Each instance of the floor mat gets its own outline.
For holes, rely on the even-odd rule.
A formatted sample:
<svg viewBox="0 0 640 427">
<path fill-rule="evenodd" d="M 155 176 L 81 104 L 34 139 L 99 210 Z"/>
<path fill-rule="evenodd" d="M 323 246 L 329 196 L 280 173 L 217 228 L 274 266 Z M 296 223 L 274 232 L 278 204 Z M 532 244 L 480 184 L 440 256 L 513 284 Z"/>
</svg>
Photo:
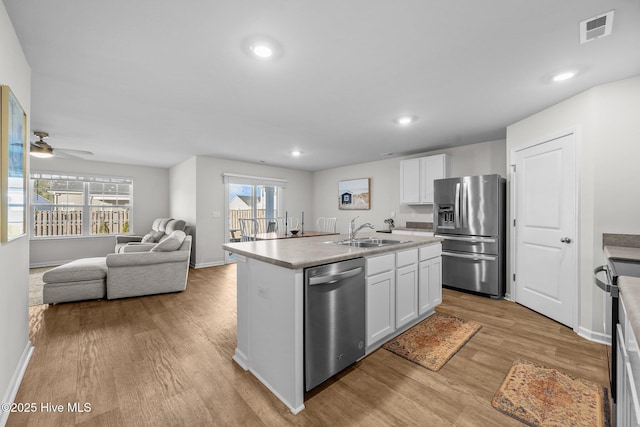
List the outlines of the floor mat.
<svg viewBox="0 0 640 427">
<path fill-rule="evenodd" d="M 554 369 L 548 368 L 520 358 L 513 364 L 502 385 L 492 400 L 492 406 L 498 410 L 530 426 L 610 426 L 608 392 L 606 387 L 583 379 L 577 378 Z"/>
<path fill-rule="evenodd" d="M 472 338 L 474 334 L 481 329 L 481 324 L 465 320 L 445 314 L 436 312 L 431 316 L 384 345 L 384 348 L 404 358 L 433 371 L 437 371 Z"/>
</svg>

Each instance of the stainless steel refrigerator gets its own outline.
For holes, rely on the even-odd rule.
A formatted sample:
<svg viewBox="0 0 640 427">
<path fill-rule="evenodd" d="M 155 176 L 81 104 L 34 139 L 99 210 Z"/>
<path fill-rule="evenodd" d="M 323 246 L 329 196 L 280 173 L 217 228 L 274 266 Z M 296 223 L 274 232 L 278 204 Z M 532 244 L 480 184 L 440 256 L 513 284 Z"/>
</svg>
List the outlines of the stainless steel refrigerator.
<svg viewBox="0 0 640 427">
<path fill-rule="evenodd" d="M 495 298 L 504 298 L 506 284 L 505 271 L 506 266 L 505 257 L 506 222 L 505 213 L 506 180 L 498 175 L 483 175 L 434 180 L 434 227 L 435 235 L 444 239 L 442 243 L 442 273 L 444 286 L 477 293 Z"/>
</svg>

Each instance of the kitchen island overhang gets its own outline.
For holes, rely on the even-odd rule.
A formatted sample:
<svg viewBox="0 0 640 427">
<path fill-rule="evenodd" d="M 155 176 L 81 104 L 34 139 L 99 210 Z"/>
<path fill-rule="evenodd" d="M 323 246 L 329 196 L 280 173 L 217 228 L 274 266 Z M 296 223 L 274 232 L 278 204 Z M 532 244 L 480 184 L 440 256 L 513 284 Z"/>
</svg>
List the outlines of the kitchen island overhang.
<svg viewBox="0 0 640 427">
<path fill-rule="evenodd" d="M 424 254 L 432 259 L 439 259 L 441 251 L 441 238 L 412 236 L 411 241 L 383 247 L 363 248 L 333 245 L 326 236 L 300 239 L 256 241 L 223 244 L 223 249 L 234 253 L 237 261 L 237 345 L 233 358 L 242 368 L 251 372 L 295 414 L 304 408 L 304 269 L 356 258 L 365 258 L 369 270 L 374 273 L 381 260 L 386 261 L 393 259 L 394 267 L 397 254 L 416 253 L 416 281 L 418 272 L 418 254 Z M 441 297 L 424 312 L 416 309 L 416 316 L 375 342 L 367 343 L 367 355 L 390 339 L 432 314 L 434 306 L 441 301 Z M 343 240 L 346 236 L 331 236 L 332 241 Z M 385 274 L 390 277 L 396 274 L 389 270 Z M 441 268 L 437 262 L 431 269 Z M 395 318 L 395 309 L 388 314 Z M 391 280 L 393 287 L 395 293 L 395 281 Z"/>
</svg>

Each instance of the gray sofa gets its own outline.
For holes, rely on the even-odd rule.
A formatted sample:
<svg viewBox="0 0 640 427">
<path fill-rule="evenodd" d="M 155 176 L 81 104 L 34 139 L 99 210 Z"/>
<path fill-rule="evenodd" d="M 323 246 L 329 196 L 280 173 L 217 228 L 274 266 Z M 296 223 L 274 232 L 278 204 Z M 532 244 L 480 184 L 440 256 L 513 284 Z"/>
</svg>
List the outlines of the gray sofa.
<svg viewBox="0 0 640 427">
<path fill-rule="evenodd" d="M 148 251 L 157 243 L 165 239 L 174 231 L 180 230 L 185 232 L 185 234 L 189 234 L 189 227 L 184 220 L 169 218 L 156 218 L 152 224 L 150 232 L 143 236 L 139 235 L 116 235 L 115 253 L 131 252 L 135 251 L 142 252 Z M 147 245 L 143 248 L 133 249 L 124 249 L 128 246 L 142 245 Z"/>
<path fill-rule="evenodd" d="M 108 254 L 106 258 L 107 271 L 106 284 L 107 299 L 112 299 L 154 294 L 183 291 L 186 287 L 190 259 L 192 236 L 186 236 L 177 250 L 167 251 L 153 250 L 163 244 L 166 240 L 155 245 L 150 251 Z"/>
<path fill-rule="evenodd" d="M 46 304 L 104 298 L 112 299 L 182 291 L 186 289 L 190 258 L 192 237 L 176 229 L 161 242 L 154 244 L 144 252 L 110 254 L 105 257 L 79 259 L 47 271 L 43 276 L 43 302 Z"/>
</svg>

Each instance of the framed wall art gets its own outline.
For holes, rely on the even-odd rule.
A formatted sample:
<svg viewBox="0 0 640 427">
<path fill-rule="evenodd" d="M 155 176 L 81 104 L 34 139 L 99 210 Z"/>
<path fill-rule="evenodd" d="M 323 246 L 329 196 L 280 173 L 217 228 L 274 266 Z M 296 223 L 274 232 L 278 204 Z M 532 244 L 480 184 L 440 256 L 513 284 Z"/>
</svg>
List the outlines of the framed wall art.
<svg viewBox="0 0 640 427">
<path fill-rule="evenodd" d="M 344 210 L 366 210 L 370 209 L 370 178 L 365 178 L 361 179 L 345 180 L 339 182 L 338 188 L 339 204 L 339 209 Z"/>
<path fill-rule="evenodd" d="M 0 89 L 0 189 L 1 196 L 0 209 L 0 242 L 7 242 L 26 234 L 26 200 L 27 194 L 26 179 L 27 127 L 27 118 L 23 109 L 9 87 L 2 85 Z"/>
</svg>

